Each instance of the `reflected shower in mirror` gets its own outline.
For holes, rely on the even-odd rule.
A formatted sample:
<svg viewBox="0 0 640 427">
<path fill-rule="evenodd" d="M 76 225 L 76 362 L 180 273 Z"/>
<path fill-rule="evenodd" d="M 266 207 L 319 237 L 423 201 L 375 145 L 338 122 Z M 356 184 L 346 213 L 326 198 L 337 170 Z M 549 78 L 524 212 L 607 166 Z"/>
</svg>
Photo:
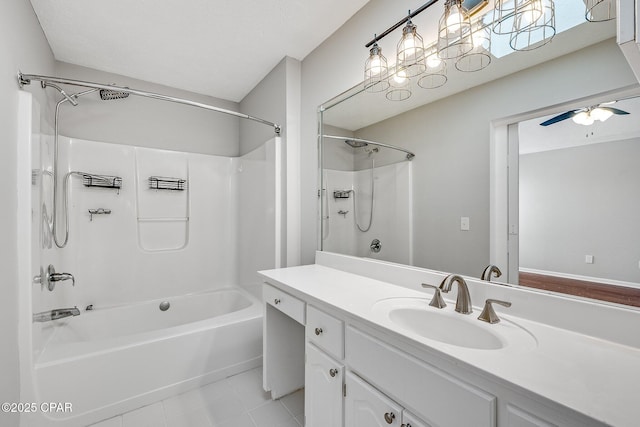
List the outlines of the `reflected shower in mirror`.
<svg viewBox="0 0 640 427">
<path fill-rule="evenodd" d="M 411 254 L 411 160 L 415 154 L 389 144 L 347 136 L 323 134 L 321 138 L 322 164 L 322 202 L 321 245 L 323 250 L 357 256 L 365 256 L 387 261 L 408 264 L 412 263 Z M 337 134 L 346 135 L 351 132 L 342 129 L 333 129 Z"/>
</svg>

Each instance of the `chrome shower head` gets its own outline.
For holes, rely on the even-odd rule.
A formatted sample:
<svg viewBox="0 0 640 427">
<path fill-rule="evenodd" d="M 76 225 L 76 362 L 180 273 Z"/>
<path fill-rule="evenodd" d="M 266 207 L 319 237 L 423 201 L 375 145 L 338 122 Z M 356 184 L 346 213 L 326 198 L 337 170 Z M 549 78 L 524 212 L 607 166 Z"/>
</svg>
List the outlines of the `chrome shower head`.
<svg viewBox="0 0 640 427">
<path fill-rule="evenodd" d="M 369 145 L 365 142 L 356 140 L 349 139 L 346 139 L 344 142 L 353 148 L 360 148 L 368 146 Z"/>
<path fill-rule="evenodd" d="M 129 92 L 112 90 L 101 89 L 99 92 L 101 100 L 107 100 L 122 99 L 127 98 L 130 94 Z"/>
</svg>

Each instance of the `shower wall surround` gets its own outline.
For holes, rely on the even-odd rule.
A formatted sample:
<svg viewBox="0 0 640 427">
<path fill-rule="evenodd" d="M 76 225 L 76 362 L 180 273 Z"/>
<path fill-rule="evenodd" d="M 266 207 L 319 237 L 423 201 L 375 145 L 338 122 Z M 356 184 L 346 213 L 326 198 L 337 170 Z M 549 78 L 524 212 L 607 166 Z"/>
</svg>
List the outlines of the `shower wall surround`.
<svg viewBox="0 0 640 427">
<path fill-rule="evenodd" d="M 38 255 L 39 242 L 34 243 L 34 269 L 40 257 L 44 269 L 50 262 L 56 269 L 74 274 L 77 285 L 59 282 L 54 292 L 33 287 L 33 313 L 67 306 L 83 308 L 91 304 L 96 309 L 239 285 L 255 291 L 261 282 L 254 271 L 276 266 L 276 240 L 276 215 L 280 214 L 276 200 L 276 152 L 280 152 L 278 140 L 272 139 L 244 157 L 233 158 L 145 148 L 60 137 L 60 174 L 77 171 L 122 177 L 122 189 L 85 187 L 80 177 L 72 177 L 69 187 L 70 242 L 65 250 L 53 250 L 46 220 L 34 221 L 34 235 L 41 235 L 46 249 Z M 173 177 L 186 179 L 185 191 L 149 189 L 149 176 Z M 51 171 L 52 137 L 41 137 L 41 150 L 34 151 L 34 157 L 40 157 L 40 170 Z M 41 179 L 42 203 L 33 203 L 46 213 L 51 211 L 51 175 L 43 172 Z M 58 235 L 64 237 L 64 218 L 61 213 L 62 190 L 59 203 Z M 89 210 L 101 208 L 112 212 L 107 215 L 90 215 Z M 34 210 L 34 215 L 42 217 L 42 213 Z M 38 349 L 40 339 L 34 343 Z"/>
<path fill-rule="evenodd" d="M 371 169 L 352 171 L 325 169 L 323 202 L 327 213 L 323 220 L 323 250 L 357 256 L 363 256 L 385 261 L 411 264 L 413 260 L 411 251 L 412 227 L 411 201 L 412 187 L 412 162 L 401 162 L 375 168 L 373 176 L 374 182 L 374 196 L 371 228 L 364 233 L 357 228 L 355 221 L 357 210 L 357 221 L 361 228 L 366 229 L 369 224 L 371 205 Z M 351 192 L 348 198 L 334 198 L 334 192 L 352 189 L 356 190 L 356 200 Z M 370 246 L 373 239 L 379 239 L 382 245 L 379 253 L 371 251 Z"/>
</svg>

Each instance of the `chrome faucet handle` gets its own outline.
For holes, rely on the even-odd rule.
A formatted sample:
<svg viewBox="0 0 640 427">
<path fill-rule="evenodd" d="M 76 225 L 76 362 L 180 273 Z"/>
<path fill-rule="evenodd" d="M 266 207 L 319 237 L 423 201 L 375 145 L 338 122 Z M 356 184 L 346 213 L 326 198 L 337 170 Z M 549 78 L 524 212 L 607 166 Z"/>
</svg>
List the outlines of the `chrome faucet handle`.
<svg viewBox="0 0 640 427">
<path fill-rule="evenodd" d="M 434 294 L 432 299 L 429 305 L 440 309 L 441 309 L 447 306 L 441 295 L 441 292 L 439 287 L 438 286 L 422 283 L 422 287 L 425 288 L 433 288 L 434 290 Z"/>
<path fill-rule="evenodd" d="M 487 322 L 493 324 L 500 322 L 500 319 L 494 310 L 492 305 L 493 303 L 501 305 L 505 307 L 509 307 L 513 304 L 510 302 L 499 300 L 491 299 L 487 299 L 483 310 L 478 318 L 479 320 Z"/>
<path fill-rule="evenodd" d="M 44 282 L 46 285 L 49 291 L 53 291 L 55 287 L 56 282 L 61 281 L 72 280 L 72 286 L 75 286 L 75 278 L 72 274 L 68 273 L 56 273 L 54 266 L 51 263 L 48 267 Z"/>
</svg>

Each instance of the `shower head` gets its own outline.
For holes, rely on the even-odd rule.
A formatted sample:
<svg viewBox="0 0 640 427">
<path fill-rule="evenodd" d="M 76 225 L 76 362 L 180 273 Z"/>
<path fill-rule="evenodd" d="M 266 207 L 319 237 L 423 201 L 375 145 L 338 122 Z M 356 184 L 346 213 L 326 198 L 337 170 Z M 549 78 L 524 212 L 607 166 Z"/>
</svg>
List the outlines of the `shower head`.
<svg viewBox="0 0 640 427">
<path fill-rule="evenodd" d="M 101 89 L 99 92 L 101 100 L 107 100 L 122 99 L 127 98 L 130 94 L 129 92 L 112 90 Z"/>
<path fill-rule="evenodd" d="M 360 148 L 368 146 L 369 145 L 365 142 L 356 140 L 349 139 L 346 139 L 344 142 L 353 148 Z"/>
</svg>

